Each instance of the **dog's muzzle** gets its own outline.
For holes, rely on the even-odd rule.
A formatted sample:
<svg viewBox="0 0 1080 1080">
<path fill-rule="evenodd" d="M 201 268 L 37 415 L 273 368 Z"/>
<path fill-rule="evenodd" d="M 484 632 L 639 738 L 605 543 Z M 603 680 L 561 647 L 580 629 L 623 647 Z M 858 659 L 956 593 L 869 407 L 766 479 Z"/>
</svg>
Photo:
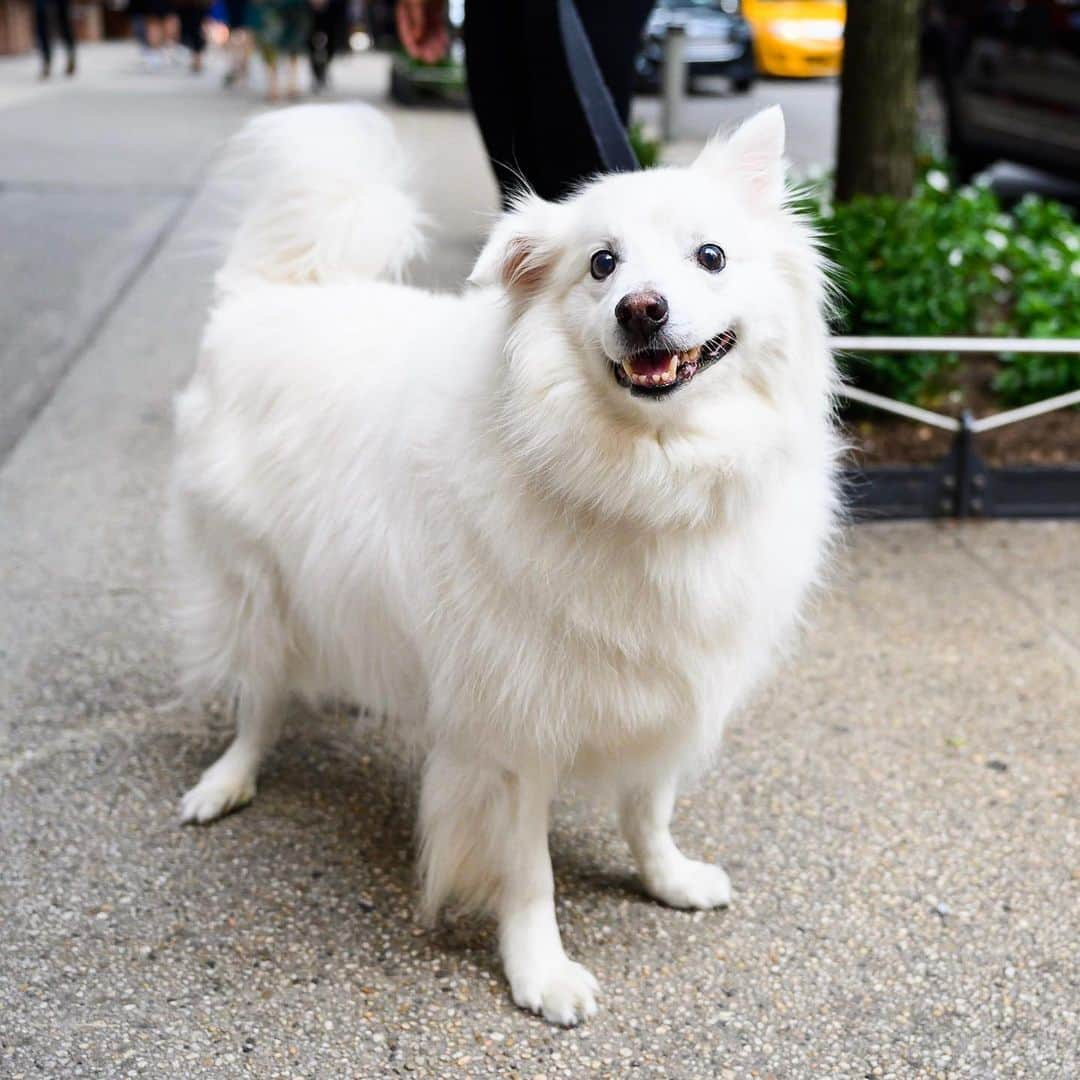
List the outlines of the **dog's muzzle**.
<svg viewBox="0 0 1080 1080">
<path fill-rule="evenodd" d="M 667 397 L 729 353 L 738 341 L 734 329 L 727 329 L 701 345 L 679 352 L 668 350 L 645 350 L 631 354 L 618 363 L 612 362 L 613 373 L 619 385 L 629 389 L 632 395 L 657 399 Z"/>
</svg>

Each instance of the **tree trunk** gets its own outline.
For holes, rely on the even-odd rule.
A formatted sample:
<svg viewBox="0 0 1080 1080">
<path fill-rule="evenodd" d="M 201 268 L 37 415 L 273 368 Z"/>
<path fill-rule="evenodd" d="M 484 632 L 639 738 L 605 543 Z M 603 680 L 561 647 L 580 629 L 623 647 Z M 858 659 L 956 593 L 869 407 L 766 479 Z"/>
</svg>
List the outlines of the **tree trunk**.
<svg viewBox="0 0 1080 1080">
<path fill-rule="evenodd" d="M 848 0 L 841 88 L 836 183 L 836 198 L 842 202 L 858 194 L 910 197 L 914 178 L 919 0 Z"/>
</svg>

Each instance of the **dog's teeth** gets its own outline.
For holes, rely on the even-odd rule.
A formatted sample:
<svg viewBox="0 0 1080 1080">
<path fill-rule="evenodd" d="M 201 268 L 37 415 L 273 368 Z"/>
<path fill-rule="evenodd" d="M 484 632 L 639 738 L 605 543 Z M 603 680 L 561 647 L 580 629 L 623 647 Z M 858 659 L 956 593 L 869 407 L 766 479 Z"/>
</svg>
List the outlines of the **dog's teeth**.
<svg viewBox="0 0 1080 1080">
<path fill-rule="evenodd" d="M 676 379 L 680 358 L 680 353 L 672 353 L 668 359 L 666 368 L 662 371 L 654 375 L 654 382 L 661 384 L 668 384 Z"/>
</svg>

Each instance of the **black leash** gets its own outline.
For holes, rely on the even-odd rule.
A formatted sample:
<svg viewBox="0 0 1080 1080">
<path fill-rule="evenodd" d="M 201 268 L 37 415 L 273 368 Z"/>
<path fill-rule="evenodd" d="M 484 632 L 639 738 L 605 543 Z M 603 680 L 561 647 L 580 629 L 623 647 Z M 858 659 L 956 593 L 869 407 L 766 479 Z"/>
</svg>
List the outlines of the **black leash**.
<svg viewBox="0 0 1080 1080">
<path fill-rule="evenodd" d="M 635 171 L 640 167 L 637 158 L 603 78 L 574 0 L 558 0 L 558 19 L 570 75 L 595 143 L 604 170 L 610 172 Z"/>
</svg>

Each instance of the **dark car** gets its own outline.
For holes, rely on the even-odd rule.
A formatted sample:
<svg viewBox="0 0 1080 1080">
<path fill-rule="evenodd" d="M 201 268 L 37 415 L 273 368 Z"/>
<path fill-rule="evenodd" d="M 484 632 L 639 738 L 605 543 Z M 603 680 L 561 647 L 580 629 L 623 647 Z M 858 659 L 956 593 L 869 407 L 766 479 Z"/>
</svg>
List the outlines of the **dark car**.
<svg viewBox="0 0 1080 1080">
<path fill-rule="evenodd" d="M 1080 0 L 928 0 L 922 42 L 924 62 L 939 81 L 944 109 L 947 149 L 961 177 L 966 179 L 1000 158 L 1040 168 L 1080 180 Z"/>
<path fill-rule="evenodd" d="M 751 28 L 739 12 L 738 0 L 660 0 L 649 17 L 636 63 L 638 82 L 642 89 L 657 90 L 662 76 L 665 37 L 670 27 L 679 26 L 686 32 L 685 54 L 688 81 L 698 76 L 717 75 L 729 78 L 736 92 L 746 92 L 752 87 L 755 74 Z"/>
</svg>

